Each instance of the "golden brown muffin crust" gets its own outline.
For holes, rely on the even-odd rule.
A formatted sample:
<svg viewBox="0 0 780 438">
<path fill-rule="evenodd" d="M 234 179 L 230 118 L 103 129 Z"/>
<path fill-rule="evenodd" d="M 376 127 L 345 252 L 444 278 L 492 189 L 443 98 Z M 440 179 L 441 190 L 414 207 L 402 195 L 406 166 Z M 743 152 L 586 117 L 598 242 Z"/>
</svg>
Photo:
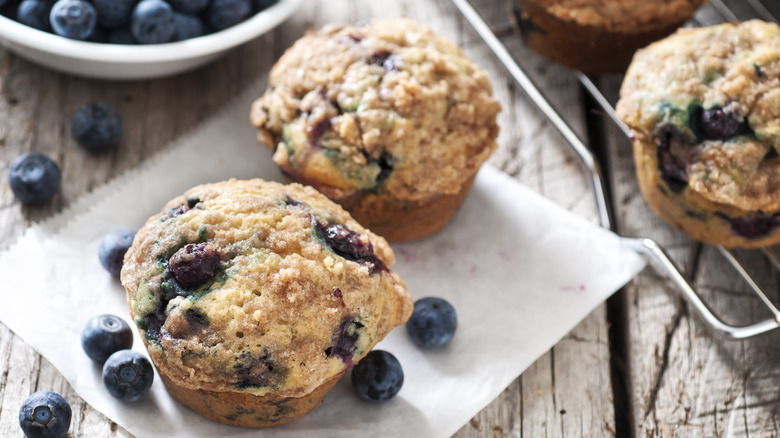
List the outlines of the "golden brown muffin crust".
<svg viewBox="0 0 780 438">
<path fill-rule="evenodd" d="M 780 160 L 776 159 L 780 146 L 780 28 L 775 24 L 754 20 L 736 25 L 729 23 L 700 29 L 682 29 L 673 36 L 638 52 L 624 80 L 617 109 L 619 117 L 630 126 L 639 141 L 661 142 L 661 138 L 671 130 L 675 133 L 669 141 L 671 154 L 677 159 L 689 187 L 708 200 L 746 211 L 780 211 Z M 724 139 L 710 138 L 699 130 L 696 111 L 724 114 L 740 125 L 741 132 Z"/>
<path fill-rule="evenodd" d="M 125 258 L 122 276 L 132 314 L 146 342 L 150 355 L 161 373 L 183 388 L 221 392 L 237 391 L 261 396 L 302 397 L 346 370 L 394 327 L 404 322 L 411 313 L 412 303 L 403 281 L 390 269 L 395 257 L 384 239 L 360 227 L 343 209 L 313 189 L 295 184 L 287 185 L 259 180 L 233 181 L 198 186 L 171 201 L 140 230 Z"/>
<path fill-rule="evenodd" d="M 271 71 L 268 92 L 254 103 L 251 114 L 252 123 L 259 128 L 261 141 L 275 150 L 274 159 L 286 173 L 301 182 L 312 185 L 337 200 L 363 191 L 388 192 L 401 201 L 420 201 L 446 194 L 457 194 L 496 147 L 498 103 L 493 99 L 486 74 L 465 57 L 459 48 L 440 37 L 426 27 L 407 19 L 374 21 L 364 26 L 332 25 L 306 34 L 285 53 Z"/>
<path fill-rule="evenodd" d="M 651 28 L 664 23 L 674 22 L 691 16 L 696 9 L 707 0 L 656 0 L 652 1 L 644 0 L 532 0 L 547 8 L 549 12 L 562 20 L 577 22 L 581 25 L 591 26 L 631 33 L 640 32 L 647 28 Z"/>
</svg>

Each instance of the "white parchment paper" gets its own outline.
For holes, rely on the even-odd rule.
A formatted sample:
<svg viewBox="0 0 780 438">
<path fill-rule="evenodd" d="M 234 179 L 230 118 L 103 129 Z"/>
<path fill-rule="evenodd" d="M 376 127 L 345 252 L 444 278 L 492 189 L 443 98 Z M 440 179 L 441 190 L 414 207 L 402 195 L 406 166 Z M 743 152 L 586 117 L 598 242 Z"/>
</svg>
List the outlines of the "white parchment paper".
<svg viewBox="0 0 780 438">
<path fill-rule="evenodd" d="M 377 347 L 395 353 L 405 369 L 405 384 L 398 396 L 385 404 L 366 404 L 353 395 L 348 377 L 341 380 L 316 411 L 289 425 L 260 431 L 229 427 L 206 420 L 171 399 L 157 376 L 151 392 L 136 404 L 114 400 L 103 388 L 100 367 L 93 364 L 81 350 L 80 331 L 88 318 L 99 313 L 114 313 L 130 321 L 123 288 L 102 269 L 96 255 L 101 235 L 117 227 L 138 228 L 168 200 L 197 184 L 232 178 L 280 178 L 269 151 L 255 141 L 255 130 L 248 124 L 248 107 L 261 90 L 260 83 L 178 144 L 149 159 L 141 168 L 112 182 L 79 201 L 62 215 L 28 229 L 18 242 L 0 256 L 0 320 L 54 364 L 86 401 L 138 437 L 211 437 L 269 436 L 310 437 L 337 436 L 364 438 L 379 431 L 386 437 L 448 437 L 491 401 L 538 357 L 548 350 L 590 312 L 644 267 L 643 259 L 622 245 L 616 236 L 556 206 L 492 167 L 484 167 L 464 205 L 450 224 L 438 234 L 417 242 L 393 245 L 397 260 L 394 268 L 406 282 L 414 298 L 439 295 L 451 301 L 459 314 L 459 329 L 452 343 L 438 351 L 422 351 L 410 342 L 403 327 L 396 329 Z M 136 332 L 134 349 L 146 353 Z"/>
</svg>

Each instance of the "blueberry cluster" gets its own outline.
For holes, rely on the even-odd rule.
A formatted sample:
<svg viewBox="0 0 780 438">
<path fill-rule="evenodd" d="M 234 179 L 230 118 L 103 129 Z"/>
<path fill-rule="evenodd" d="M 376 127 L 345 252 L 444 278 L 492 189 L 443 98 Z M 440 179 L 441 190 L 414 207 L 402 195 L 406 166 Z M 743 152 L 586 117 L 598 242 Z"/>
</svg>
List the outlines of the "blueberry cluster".
<svg viewBox="0 0 780 438">
<path fill-rule="evenodd" d="M 222 30 L 235 25 L 276 3 L 279 0 L 0 0 L 0 14 L 36 29 L 72 39 L 111 44 L 154 44 L 185 40 Z"/>
<path fill-rule="evenodd" d="M 102 365 L 102 375 L 105 388 L 114 397 L 121 400 L 130 402 L 139 400 L 150 388 L 154 379 L 154 374 L 152 365 L 143 355 L 130 349 L 133 343 L 132 333 L 129 325 L 122 319 L 114 315 L 106 314 L 94 316 L 87 321 L 82 332 L 81 341 L 83 350 L 93 361 Z"/>
<path fill-rule="evenodd" d="M 40 205 L 52 198 L 59 189 L 61 181 L 61 173 L 59 168 L 53 160 L 44 154 L 34 152 L 21 155 L 13 162 L 9 170 L 9 185 L 16 198 L 24 204 L 33 205 Z M 122 121 L 121 116 L 115 108 L 104 102 L 97 101 L 85 104 L 78 109 L 71 119 L 71 134 L 78 144 L 91 152 L 101 152 L 117 147 L 122 136 Z M 108 266 L 101 255 L 101 261 L 106 269 L 118 276 L 118 270 L 115 274 L 111 269 L 117 268 Z M 119 255 L 121 269 L 121 257 L 123 253 Z M 0 0 L 1 7 L 5 0 Z"/>
<path fill-rule="evenodd" d="M 382 350 L 374 350 L 370 352 L 353 367 L 351 375 L 352 386 L 356 393 L 361 399 L 372 402 L 384 402 L 393 398 L 401 389 L 404 379 L 403 369 L 398 359 L 390 353 Z M 412 341 L 421 348 L 428 349 L 433 349 L 442 347 L 451 341 L 457 328 L 457 317 L 454 307 L 445 299 L 438 297 L 426 297 L 416 301 L 412 315 L 406 324 L 407 331 Z"/>
</svg>

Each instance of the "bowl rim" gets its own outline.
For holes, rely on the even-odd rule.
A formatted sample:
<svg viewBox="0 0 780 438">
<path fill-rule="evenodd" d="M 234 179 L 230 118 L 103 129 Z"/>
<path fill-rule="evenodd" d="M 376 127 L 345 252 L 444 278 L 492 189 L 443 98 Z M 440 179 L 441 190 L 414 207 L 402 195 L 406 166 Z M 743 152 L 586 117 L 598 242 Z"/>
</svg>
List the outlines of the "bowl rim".
<svg viewBox="0 0 780 438">
<path fill-rule="evenodd" d="M 133 64 L 177 61 L 206 56 L 229 49 L 252 39 L 272 29 L 290 16 L 303 0 L 279 0 L 278 2 L 240 23 L 227 29 L 199 37 L 176 42 L 142 45 L 124 45 L 83 41 L 70 39 L 32 28 L 0 15 L 0 43 L 5 40 L 12 44 L 63 57 L 84 61 L 132 65 Z"/>
</svg>

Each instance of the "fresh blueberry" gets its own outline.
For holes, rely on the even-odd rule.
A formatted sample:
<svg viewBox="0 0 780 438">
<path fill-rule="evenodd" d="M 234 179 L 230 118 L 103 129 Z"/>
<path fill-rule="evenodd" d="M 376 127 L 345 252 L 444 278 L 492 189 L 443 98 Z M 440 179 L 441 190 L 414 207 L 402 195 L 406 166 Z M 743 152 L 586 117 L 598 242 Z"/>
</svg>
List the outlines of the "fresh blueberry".
<svg viewBox="0 0 780 438">
<path fill-rule="evenodd" d="M 50 16 L 50 23 L 54 32 L 59 35 L 68 38 L 80 40 L 86 40 L 93 34 L 97 20 L 97 15 L 95 9 L 89 2 L 82 0 L 58 0 L 51 9 Z"/>
<path fill-rule="evenodd" d="M 115 229 L 104 236 L 98 249 L 98 257 L 102 266 L 114 277 L 119 278 L 122 268 L 124 255 L 132 244 L 135 234 L 134 230 L 124 229 Z"/>
<path fill-rule="evenodd" d="M 17 20 L 21 23 L 39 30 L 46 31 L 50 31 L 49 15 L 52 5 L 51 0 L 24 0 L 19 4 L 16 16 Z"/>
<path fill-rule="evenodd" d="M 173 10 L 169 4 L 162 0 L 141 0 L 135 7 L 132 13 L 130 21 L 130 29 L 132 34 L 137 41 L 142 44 L 151 44 L 164 43 L 170 41 L 174 31 L 174 15 Z"/>
<path fill-rule="evenodd" d="M 79 145 L 93 152 L 98 152 L 116 147 L 120 141 L 123 129 L 122 118 L 118 111 L 112 106 L 105 102 L 96 101 L 82 105 L 74 114 L 71 119 L 71 132 L 73 137 Z"/>
<path fill-rule="evenodd" d="M 130 31 L 128 27 L 122 27 L 112 30 L 109 34 L 108 43 L 113 44 L 131 45 L 136 44 L 136 42 Z"/>
<path fill-rule="evenodd" d="M 82 348 L 90 359 L 94 361 L 102 364 L 115 352 L 120 350 L 131 349 L 133 342 L 132 332 L 129 325 L 123 320 L 117 316 L 106 314 L 93 316 L 89 319 L 82 330 L 81 339 Z"/>
<path fill-rule="evenodd" d="M 172 7 L 176 11 L 187 14 L 196 14 L 204 10 L 208 5 L 210 0 L 168 0 L 168 2 Z"/>
<path fill-rule="evenodd" d="M 356 394 L 361 398 L 367 401 L 378 402 L 384 402 L 394 397 L 401 389 L 404 379 L 404 373 L 401 365 L 395 356 L 388 352 L 381 350 L 374 350 L 370 352 L 353 367 L 351 375 L 351 381 Z"/>
<path fill-rule="evenodd" d="M 103 379 L 104 385 L 110 394 L 114 397 L 121 400 L 130 402 L 139 400 L 150 388 L 152 384 L 154 376 L 152 365 L 143 355 L 132 350 L 121 350 L 112 354 L 106 361 L 103 367 Z"/>
<path fill-rule="evenodd" d="M 198 37 L 204 35 L 204 27 L 201 19 L 197 16 L 176 12 L 174 17 L 175 23 L 175 28 L 173 36 L 171 40 L 174 41 L 180 41 Z"/>
<path fill-rule="evenodd" d="M 17 199 L 26 204 L 42 204 L 51 198 L 59 188 L 61 180 L 59 168 L 49 157 L 39 153 L 28 153 L 19 157 L 12 163 L 9 173 L 9 183 L 12 190 Z"/>
<path fill-rule="evenodd" d="M 174 253 L 169 260 L 169 270 L 178 284 L 185 288 L 192 288 L 200 285 L 215 275 L 220 265 L 221 258 L 215 247 L 205 242 L 197 244 L 189 244 Z"/>
<path fill-rule="evenodd" d="M 279 0 L 253 0 L 254 12 L 256 13 L 261 11 L 279 2 L 277 1 Z"/>
<path fill-rule="evenodd" d="M 109 38 L 110 31 L 102 26 L 97 25 L 94 30 L 91 36 L 86 40 L 90 42 L 103 43 L 107 43 Z"/>
<path fill-rule="evenodd" d="M 213 0 L 208 12 L 208 19 L 210 24 L 217 30 L 221 30 L 232 26 L 244 20 L 250 16 L 252 12 L 251 0 Z"/>
<path fill-rule="evenodd" d="M 37 392 L 29 396 L 23 403 L 19 412 L 19 422 L 22 429 L 27 438 L 60 438 L 66 435 L 70 426 L 73 411 L 67 401 L 58 393 L 46 390 Z"/>
<path fill-rule="evenodd" d="M 426 297 L 415 302 L 413 313 L 406 325 L 407 332 L 415 343 L 419 346 L 425 348 L 435 348 L 440 347 L 448 343 L 453 337 L 457 327 L 457 316 L 454 307 L 447 301 L 441 298 L 435 297 Z"/>
<path fill-rule="evenodd" d="M 97 12 L 99 24 L 108 29 L 113 29 L 127 24 L 129 19 L 130 14 L 137 0 L 91 0 Z"/>
</svg>

